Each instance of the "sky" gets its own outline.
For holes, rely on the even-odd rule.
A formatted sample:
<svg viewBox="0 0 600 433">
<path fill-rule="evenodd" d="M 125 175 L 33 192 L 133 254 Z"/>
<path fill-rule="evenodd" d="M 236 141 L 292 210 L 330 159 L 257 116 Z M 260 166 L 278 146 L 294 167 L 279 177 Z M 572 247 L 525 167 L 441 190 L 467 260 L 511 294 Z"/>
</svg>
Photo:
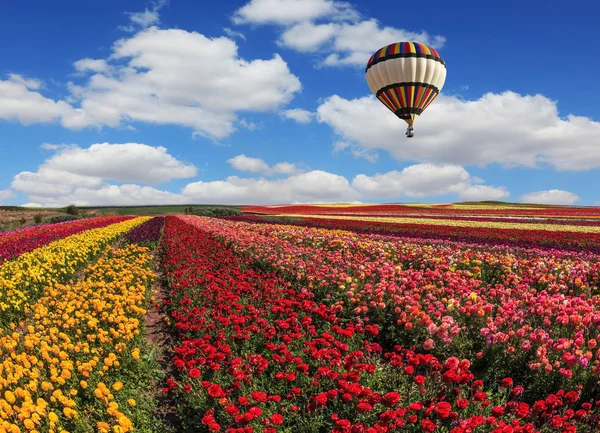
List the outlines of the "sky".
<svg viewBox="0 0 600 433">
<path fill-rule="evenodd" d="M 569 3 L 547 0 L 489 2 L 432 0 L 426 6 L 387 0 L 345 2 L 330 0 L 182 0 L 128 1 L 24 0 L 0 3 L 0 159 L 0 204 L 26 206 L 180 204 L 265 204 L 331 202 L 393 203 L 398 202 L 442 203 L 473 200 L 495 200 L 557 204 L 600 205 L 600 81 L 596 77 L 600 64 L 597 24 L 600 2 L 575 0 Z M 415 124 L 415 138 L 405 138 L 406 125 L 372 95 L 365 78 L 365 65 L 376 49 L 398 41 L 415 41 L 435 47 L 447 64 L 447 78 L 441 93 Z"/>
</svg>

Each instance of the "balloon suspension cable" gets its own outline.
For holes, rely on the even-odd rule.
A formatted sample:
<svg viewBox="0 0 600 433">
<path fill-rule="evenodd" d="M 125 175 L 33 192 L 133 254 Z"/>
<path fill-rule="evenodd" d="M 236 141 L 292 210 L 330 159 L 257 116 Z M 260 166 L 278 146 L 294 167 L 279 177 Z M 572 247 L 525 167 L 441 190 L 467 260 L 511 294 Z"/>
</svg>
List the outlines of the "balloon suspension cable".
<svg viewBox="0 0 600 433">
<path fill-rule="evenodd" d="M 406 131 L 406 134 L 407 138 L 412 138 L 414 135 L 414 128 L 411 126 L 409 126 Z"/>
</svg>

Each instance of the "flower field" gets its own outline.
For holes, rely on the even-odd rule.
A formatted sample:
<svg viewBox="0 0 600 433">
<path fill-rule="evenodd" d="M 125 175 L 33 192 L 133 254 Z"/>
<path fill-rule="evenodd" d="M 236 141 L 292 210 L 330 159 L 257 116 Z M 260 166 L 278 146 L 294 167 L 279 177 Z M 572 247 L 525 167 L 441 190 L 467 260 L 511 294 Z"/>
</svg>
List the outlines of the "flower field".
<svg viewBox="0 0 600 433">
<path fill-rule="evenodd" d="M 263 433 L 286 432 L 380 433 L 396 431 L 458 433 L 600 432 L 600 248 L 593 209 L 579 212 L 578 218 L 550 214 L 542 223 L 530 216 L 472 215 L 431 215 L 416 217 L 345 215 L 338 205 L 331 214 L 299 214 L 284 220 L 258 216 L 215 218 L 191 216 L 104 218 L 60 225 L 46 235 L 49 228 L 27 229 L 0 237 L 20 236 L 28 247 L 5 258 L 0 267 L 0 432 L 192 432 Z M 147 326 L 161 316 L 168 338 L 149 337 Z M 514 210 L 542 212 L 566 212 L 566 208 Z M 463 208 L 440 208 L 459 213 Z M 156 351 L 163 353 L 158 365 Z"/>
<path fill-rule="evenodd" d="M 491 249 L 476 250 L 463 245 L 424 243 L 331 230 L 268 224 L 254 224 L 195 217 L 167 217 L 163 241 L 163 266 L 170 282 L 170 298 L 162 301 L 173 322 L 178 344 L 174 349 L 173 365 L 180 373 L 168 381 L 165 391 L 176 395 L 187 431 L 288 431 L 381 432 L 398 430 L 454 432 L 481 431 L 505 432 L 596 431 L 600 426 L 598 398 L 600 315 L 598 292 L 600 265 L 587 254 L 572 254 L 524 249 L 515 253 Z"/>
</svg>

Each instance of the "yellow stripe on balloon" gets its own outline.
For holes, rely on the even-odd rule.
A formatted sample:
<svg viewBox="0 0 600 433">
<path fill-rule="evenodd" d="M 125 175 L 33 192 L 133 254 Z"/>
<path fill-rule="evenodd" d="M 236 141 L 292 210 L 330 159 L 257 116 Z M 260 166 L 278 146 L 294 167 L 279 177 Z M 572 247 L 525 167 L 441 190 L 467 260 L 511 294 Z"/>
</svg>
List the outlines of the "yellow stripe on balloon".
<svg viewBox="0 0 600 433">
<path fill-rule="evenodd" d="M 410 42 L 409 41 L 408 46 L 409 50 L 407 51 L 410 53 L 416 53 L 416 49 L 414 43 Z"/>
<path fill-rule="evenodd" d="M 401 105 L 402 107 L 406 107 L 407 105 L 407 97 L 405 92 L 405 88 L 404 87 L 400 87 L 401 103 L 402 101 Z"/>
<path fill-rule="evenodd" d="M 402 107 L 393 89 L 390 89 L 389 93 L 390 93 L 394 102 L 398 108 Z"/>
</svg>

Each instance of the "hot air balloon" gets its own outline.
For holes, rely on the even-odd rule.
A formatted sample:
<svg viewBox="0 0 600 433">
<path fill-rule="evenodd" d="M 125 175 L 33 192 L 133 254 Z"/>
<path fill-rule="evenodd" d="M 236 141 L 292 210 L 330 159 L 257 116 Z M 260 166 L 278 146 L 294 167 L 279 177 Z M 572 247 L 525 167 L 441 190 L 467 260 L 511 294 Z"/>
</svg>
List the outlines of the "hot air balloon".
<svg viewBox="0 0 600 433">
<path fill-rule="evenodd" d="M 413 127 L 416 120 L 438 95 L 444 84 L 446 76 L 446 66 L 437 51 L 426 45 L 414 42 L 398 42 L 386 46 L 378 50 L 369 60 L 366 69 L 366 79 L 371 90 L 382 103 L 397 116 L 409 124 L 406 134 L 409 138 L 414 136 Z"/>
</svg>

